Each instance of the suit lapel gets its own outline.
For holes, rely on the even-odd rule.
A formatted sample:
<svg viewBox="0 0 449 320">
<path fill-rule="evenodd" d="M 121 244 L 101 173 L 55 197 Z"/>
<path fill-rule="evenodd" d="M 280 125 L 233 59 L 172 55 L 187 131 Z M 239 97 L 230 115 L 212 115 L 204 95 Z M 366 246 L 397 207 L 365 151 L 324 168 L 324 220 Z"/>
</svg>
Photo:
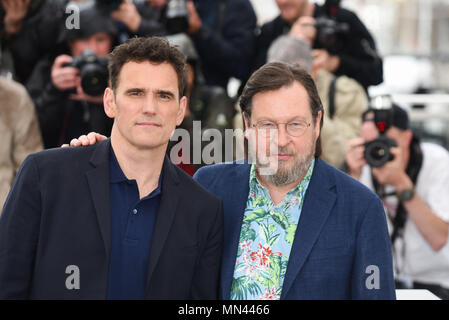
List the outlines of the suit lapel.
<svg viewBox="0 0 449 320">
<path fill-rule="evenodd" d="M 95 168 L 85 173 L 87 179 L 99 226 L 108 259 L 109 259 L 111 243 L 111 232 L 110 209 L 109 171 L 110 139 L 107 140 L 98 144 L 90 160 L 90 162 Z"/>
<path fill-rule="evenodd" d="M 230 294 L 239 242 L 240 235 L 243 217 L 249 192 L 249 175 L 251 166 L 248 164 L 235 164 L 235 170 L 225 177 L 222 178 L 226 180 L 219 187 L 224 187 L 219 192 L 225 192 L 222 197 L 224 205 L 225 224 L 224 229 L 224 246 L 222 267 L 221 280 L 221 289 L 222 287 L 221 297 L 226 300 L 230 299 Z"/>
<path fill-rule="evenodd" d="M 176 195 L 179 194 L 178 188 L 179 182 L 179 178 L 174 166 L 166 156 L 164 160 L 163 170 L 162 189 L 161 198 L 153 234 L 148 268 L 148 272 L 146 286 L 147 292 L 149 287 L 151 278 L 167 238 L 177 210 L 178 198 Z"/>
<path fill-rule="evenodd" d="M 335 183 L 332 174 L 327 174 L 326 164 L 317 158 L 310 183 L 305 196 L 304 203 L 292 247 L 282 290 L 281 299 L 285 298 L 294 281 L 299 273 L 322 229 L 334 205 L 336 198 L 335 192 L 330 190 Z"/>
</svg>

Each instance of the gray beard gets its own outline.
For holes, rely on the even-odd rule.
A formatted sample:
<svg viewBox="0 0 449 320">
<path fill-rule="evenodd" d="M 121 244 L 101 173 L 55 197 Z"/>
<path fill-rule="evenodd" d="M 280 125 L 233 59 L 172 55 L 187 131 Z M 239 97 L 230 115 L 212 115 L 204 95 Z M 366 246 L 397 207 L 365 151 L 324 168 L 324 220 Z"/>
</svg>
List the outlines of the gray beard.
<svg viewBox="0 0 449 320">
<path fill-rule="evenodd" d="M 282 186 L 290 184 L 298 180 L 306 174 L 314 157 L 315 149 L 315 142 L 313 145 L 309 153 L 300 157 L 297 157 L 295 162 L 291 168 L 283 168 L 280 164 L 275 174 L 265 175 L 261 174 L 264 180 L 271 184 L 278 186 Z M 284 152 L 281 149 L 280 152 Z"/>
</svg>

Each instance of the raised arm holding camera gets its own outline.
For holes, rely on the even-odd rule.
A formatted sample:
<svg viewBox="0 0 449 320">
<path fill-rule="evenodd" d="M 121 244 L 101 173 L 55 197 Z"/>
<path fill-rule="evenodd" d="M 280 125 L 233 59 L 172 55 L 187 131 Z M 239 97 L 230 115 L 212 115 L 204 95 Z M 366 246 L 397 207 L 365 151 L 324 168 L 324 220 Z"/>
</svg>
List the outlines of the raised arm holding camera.
<svg viewBox="0 0 449 320">
<path fill-rule="evenodd" d="M 207 85 L 215 86 L 219 86 L 226 89 L 229 78 L 234 77 L 243 80 L 249 77 L 249 68 L 254 51 L 255 39 L 254 32 L 256 28 L 257 19 L 253 7 L 249 0 L 190 0 L 186 1 L 189 17 L 189 27 L 188 31 L 193 40 L 201 61 L 203 74 Z"/>
<path fill-rule="evenodd" d="M 59 55 L 54 59 L 48 57 L 41 60 L 37 65 L 27 84 L 28 89 L 36 107 L 45 147 L 47 148 L 59 146 L 62 142 L 69 141 L 87 130 L 92 130 L 109 135 L 112 123 L 105 115 L 103 109 L 103 92 L 107 85 L 107 62 L 106 57 L 112 48 L 116 33 L 116 29 L 112 19 L 105 15 L 101 14 L 93 8 L 89 8 L 80 11 L 80 29 L 64 29 L 59 42 L 64 42 L 67 46 L 66 54 Z"/>
<path fill-rule="evenodd" d="M 278 17 L 262 26 L 257 41 L 252 70 L 257 69 L 267 61 L 267 52 L 272 42 L 281 35 L 288 33 L 304 16 L 309 18 L 308 24 L 315 30 L 310 40 L 314 50 L 314 63 L 327 70 L 337 75 L 345 75 L 358 81 L 365 89 L 371 85 L 377 85 L 383 81 L 382 61 L 376 51 L 375 43 L 370 33 L 361 21 L 353 12 L 339 7 L 339 1 L 327 0 L 323 6 L 304 0 L 275 0 L 281 13 Z"/>
<path fill-rule="evenodd" d="M 409 128 L 409 120 L 406 112 L 386 97 L 377 97 L 373 102 L 370 109 L 364 113 L 360 137 L 349 142 L 346 158 L 348 173 L 376 192 L 382 198 L 389 219 L 395 258 L 397 279 L 406 282 L 408 287 L 428 289 L 444 299 L 449 299 L 449 248 L 447 244 L 449 220 L 449 173 L 445 167 L 449 161 L 449 153 L 442 147 L 429 143 L 421 143 Z"/>
<path fill-rule="evenodd" d="M 124 42 L 127 39 L 133 36 L 162 36 L 168 34 L 165 18 L 165 7 L 167 3 L 167 0 L 95 0 L 98 8 L 104 12 L 108 12 L 111 18 L 117 22 L 120 33 L 119 38 L 120 42 Z"/>
<path fill-rule="evenodd" d="M 5 11 L 4 19 L 3 21 L 6 33 L 11 35 L 16 34 L 21 30 L 22 26 L 22 22 L 27 14 L 28 8 L 30 4 L 31 0 L 0 0 L 1 5 Z"/>
<path fill-rule="evenodd" d="M 31 73 L 36 63 L 43 54 L 53 50 L 54 46 L 54 40 L 57 36 L 59 24 L 55 22 L 62 16 L 61 6 L 65 0 L 0 0 L 0 37 L 1 45 L 0 64 L 3 62 L 13 78 L 24 84 Z M 4 55 L 3 60 L 1 55 Z"/>
</svg>

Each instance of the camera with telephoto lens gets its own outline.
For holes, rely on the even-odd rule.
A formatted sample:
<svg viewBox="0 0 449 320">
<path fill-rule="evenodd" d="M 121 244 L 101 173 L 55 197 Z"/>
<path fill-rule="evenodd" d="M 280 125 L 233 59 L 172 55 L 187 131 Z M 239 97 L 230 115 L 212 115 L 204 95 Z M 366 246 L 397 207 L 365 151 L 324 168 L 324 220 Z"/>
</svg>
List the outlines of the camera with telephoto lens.
<svg viewBox="0 0 449 320">
<path fill-rule="evenodd" d="M 118 10 L 123 0 L 95 0 L 96 7 L 101 11 L 104 12 L 109 13 L 113 11 Z"/>
<path fill-rule="evenodd" d="M 81 86 L 83 90 L 87 95 L 92 96 L 98 96 L 102 94 L 108 85 L 108 59 L 99 57 L 94 54 L 90 49 L 86 49 L 79 57 L 74 57 L 71 63 L 65 64 L 64 63 L 64 67 L 70 66 L 79 69 L 80 73 L 81 81 Z"/>
<path fill-rule="evenodd" d="M 325 13 L 321 16 L 316 18 L 315 27 L 317 31 L 315 39 L 314 47 L 318 49 L 324 49 L 331 53 L 337 53 L 342 49 L 343 45 L 343 39 L 349 32 L 349 25 L 345 23 L 338 22 L 336 19 L 336 15 L 339 9 L 340 0 L 326 0 L 326 1 L 323 7 Z"/>
<path fill-rule="evenodd" d="M 369 111 L 374 113 L 374 122 L 379 132 L 379 134 L 377 138 L 364 144 L 365 149 L 364 153 L 364 157 L 368 165 L 376 168 L 381 167 L 389 161 L 395 159 L 391 153 L 390 149 L 397 146 L 395 141 L 387 137 L 386 132 L 392 124 L 393 120 L 393 107 L 391 98 L 388 96 L 378 96 L 371 101 Z"/>
<path fill-rule="evenodd" d="M 167 29 L 170 34 L 185 33 L 187 32 L 189 26 L 188 17 L 188 13 L 187 9 L 186 0 L 168 0 L 166 6 L 166 25 Z"/>
</svg>

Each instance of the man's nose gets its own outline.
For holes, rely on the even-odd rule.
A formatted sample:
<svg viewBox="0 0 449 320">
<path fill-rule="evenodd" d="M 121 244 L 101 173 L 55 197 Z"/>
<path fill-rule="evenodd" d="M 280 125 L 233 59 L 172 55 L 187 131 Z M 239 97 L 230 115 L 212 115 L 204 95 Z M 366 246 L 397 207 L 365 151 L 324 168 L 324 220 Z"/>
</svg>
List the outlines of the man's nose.
<svg viewBox="0 0 449 320">
<path fill-rule="evenodd" d="M 278 124 L 278 128 L 277 133 L 278 137 L 277 139 L 277 143 L 279 147 L 283 147 L 287 145 L 290 141 L 290 137 L 291 138 L 286 129 L 286 124 Z"/>
<path fill-rule="evenodd" d="M 144 114 L 148 114 L 153 115 L 157 113 L 157 105 L 156 98 L 155 100 L 152 96 L 148 96 L 144 99 L 142 107 L 142 111 Z"/>
</svg>

